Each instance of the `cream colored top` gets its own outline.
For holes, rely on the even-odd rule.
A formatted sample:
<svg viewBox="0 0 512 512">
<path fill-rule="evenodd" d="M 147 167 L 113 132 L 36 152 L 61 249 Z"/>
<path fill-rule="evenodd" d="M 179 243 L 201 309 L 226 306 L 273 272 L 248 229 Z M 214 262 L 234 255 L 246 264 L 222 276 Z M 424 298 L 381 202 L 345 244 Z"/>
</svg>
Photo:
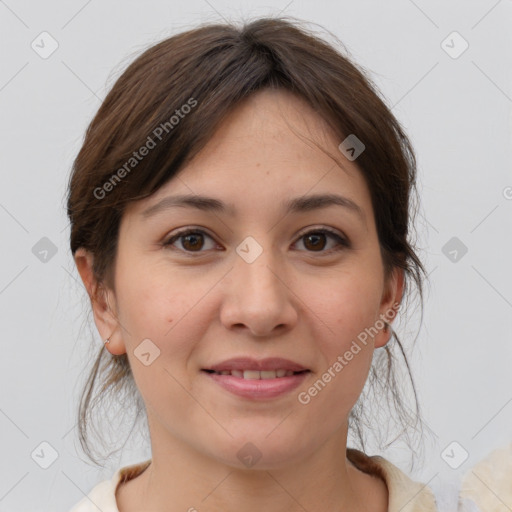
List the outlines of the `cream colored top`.
<svg viewBox="0 0 512 512">
<path fill-rule="evenodd" d="M 466 473 L 462 481 L 460 492 L 461 505 L 466 505 L 469 511 L 469 504 L 475 503 L 482 512 L 510 512 L 512 509 L 512 443 L 507 446 L 496 449 L 479 462 Z"/>
<path fill-rule="evenodd" d="M 437 512 L 435 499 L 431 490 L 423 484 L 412 480 L 396 466 L 380 456 L 374 456 L 370 457 L 355 449 L 347 449 L 347 458 L 360 470 L 383 479 L 387 485 L 389 496 L 389 512 Z M 151 459 L 143 462 L 118 469 L 110 480 L 104 480 L 94 487 L 89 494 L 73 507 L 69 512 L 98 512 L 98 508 L 103 512 L 119 512 L 115 496 L 118 485 L 123 481 L 127 481 L 141 474 L 151 463 Z"/>
</svg>

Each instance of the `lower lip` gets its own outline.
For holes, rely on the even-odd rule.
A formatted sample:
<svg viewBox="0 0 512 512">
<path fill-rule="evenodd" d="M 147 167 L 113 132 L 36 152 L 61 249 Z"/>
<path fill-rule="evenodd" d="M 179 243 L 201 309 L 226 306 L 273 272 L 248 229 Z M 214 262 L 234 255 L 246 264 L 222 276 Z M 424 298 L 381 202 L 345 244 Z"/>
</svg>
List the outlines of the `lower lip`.
<svg viewBox="0 0 512 512">
<path fill-rule="evenodd" d="M 310 372 L 306 372 L 292 375 L 292 376 L 269 379 L 246 379 L 237 377 L 230 375 L 222 375 L 213 373 L 203 372 L 208 377 L 214 380 L 215 382 L 228 391 L 238 396 L 251 399 L 271 399 L 286 394 L 299 386 Z"/>
</svg>

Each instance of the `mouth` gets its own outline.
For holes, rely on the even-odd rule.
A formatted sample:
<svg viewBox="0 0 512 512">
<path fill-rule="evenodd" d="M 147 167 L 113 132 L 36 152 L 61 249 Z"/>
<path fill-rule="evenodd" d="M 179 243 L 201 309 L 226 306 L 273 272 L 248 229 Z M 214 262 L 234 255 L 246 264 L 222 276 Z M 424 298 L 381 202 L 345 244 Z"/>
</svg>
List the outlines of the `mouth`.
<svg viewBox="0 0 512 512">
<path fill-rule="evenodd" d="M 309 370 L 293 371 L 284 369 L 256 371 L 258 370 L 225 370 L 219 371 L 203 369 L 201 370 L 211 374 L 220 375 L 229 375 L 238 378 L 250 380 L 265 380 L 288 377 L 309 372 Z"/>
<path fill-rule="evenodd" d="M 251 357 L 236 357 L 213 365 L 207 368 L 203 368 L 204 371 L 221 375 L 231 375 L 239 378 L 250 379 L 269 379 L 287 377 L 300 373 L 309 371 L 307 368 L 294 361 L 278 357 L 268 358 L 259 360 Z"/>
<path fill-rule="evenodd" d="M 216 364 L 210 367 L 201 369 L 201 373 L 205 374 L 212 382 L 231 394 L 245 399 L 256 400 L 267 400 L 279 397 L 289 393 L 302 383 L 311 370 L 293 361 L 281 358 L 269 358 L 262 360 L 258 360 L 248 357 L 238 357 Z"/>
</svg>

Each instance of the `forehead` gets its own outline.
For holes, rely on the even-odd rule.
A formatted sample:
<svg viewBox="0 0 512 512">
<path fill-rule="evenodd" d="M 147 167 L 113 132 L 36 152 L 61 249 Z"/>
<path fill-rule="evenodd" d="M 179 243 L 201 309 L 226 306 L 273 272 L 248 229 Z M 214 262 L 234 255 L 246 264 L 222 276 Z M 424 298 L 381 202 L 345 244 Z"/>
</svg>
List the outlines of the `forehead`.
<svg viewBox="0 0 512 512">
<path fill-rule="evenodd" d="M 302 99 L 286 91 L 268 89 L 254 94 L 238 105 L 222 123 L 213 136 L 197 155 L 168 182 L 148 198 L 130 209 L 141 214 L 171 194 L 188 195 L 215 196 L 229 206 L 231 214 L 248 203 L 259 203 L 262 208 L 278 203 L 290 205 L 290 198 L 320 194 L 336 193 L 357 204 L 362 214 L 371 207 L 365 182 L 357 165 L 344 157 L 338 149 L 340 139 L 330 128 L 327 122 Z M 329 152 L 334 158 L 327 155 L 325 151 Z"/>
<path fill-rule="evenodd" d="M 308 137 L 318 142 L 335 143 L 337 138 L 332 132 L 326 120 L 317 112 L 301 97 L 289 91 L 278 89 L 264 89 L 253 94 L 238 104 L 217 130 L 214 136 L 215 141 L 213 145 L 217 145 L 227 138 L 232 142 L 240 139 L 240 144 L 244 143 L 243 139 L 253 137 L 252 146 L 258 148 L 258 142 L 264 142 L 267 146 L 271 141 L 276 145 L 286 141 L 287 146 L 302 149 L 305 141 L 303 137 Z"/>
</svg>

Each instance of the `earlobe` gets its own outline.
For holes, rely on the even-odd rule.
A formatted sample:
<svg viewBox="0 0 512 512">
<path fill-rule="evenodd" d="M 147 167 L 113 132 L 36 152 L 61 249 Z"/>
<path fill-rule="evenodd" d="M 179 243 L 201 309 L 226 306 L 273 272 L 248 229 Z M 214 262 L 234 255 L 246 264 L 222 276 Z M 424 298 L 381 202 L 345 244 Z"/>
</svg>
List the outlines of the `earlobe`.
<svg viewBox="0 0 512 512">
<path fill-rule="evenodd" d="M 102 283 L 98 283 L 93 270 L 94 255 L 91 252 L 83 248 L 79 248 L 75 253 L 74 257 L 78 272 L 89 296 L 96 326 L 107 350 L 114 355 L 119 355 L 126 352 L 124 344 L 119 332 L 119 323 L 113 310 L 110 305 L 108 296 L 109 292 Z M 109 342 L 105 342 L 108 338 Z"/>
</svg>

